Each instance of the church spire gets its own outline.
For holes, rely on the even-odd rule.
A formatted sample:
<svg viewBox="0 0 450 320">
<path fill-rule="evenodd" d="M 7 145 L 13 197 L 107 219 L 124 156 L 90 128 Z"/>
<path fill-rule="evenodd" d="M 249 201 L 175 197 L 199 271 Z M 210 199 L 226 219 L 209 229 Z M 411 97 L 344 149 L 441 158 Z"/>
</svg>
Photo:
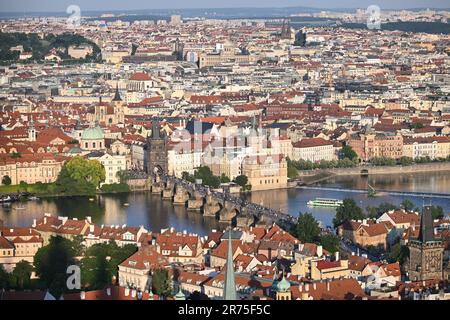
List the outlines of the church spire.
<svg viewBox="0 0 450 320">
<path fill-rule="evenodd" d="M 122 101 L 119 91 L 118 86 L 118 81 L 116 84 L 116 88 L 114 97 L 112 101 Z"/>
<path fill-rule="evenodd" d="M 228 243 L 228 251 L 226 265 L 225 281 L 224 292 L 224 300 L 237 300 L 236 293 L 236 288 L 234 270 L 233 259 L 232 246 L 231 233 L 232 229 L 230 228 L 229 232 Z"/>
</svg>

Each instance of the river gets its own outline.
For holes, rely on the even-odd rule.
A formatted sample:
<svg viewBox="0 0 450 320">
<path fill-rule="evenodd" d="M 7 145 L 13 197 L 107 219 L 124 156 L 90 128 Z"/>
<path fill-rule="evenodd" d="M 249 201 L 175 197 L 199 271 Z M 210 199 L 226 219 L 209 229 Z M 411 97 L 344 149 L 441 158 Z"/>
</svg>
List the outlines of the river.
<svg viewBox="0 0 450 320">
<path fill-rule="evenodd" d="M 34 219 L 38 219 L 45 213 L 82 219 L 89 215 L 96 224 L 137 226 L 142 225 L 151 231 L 158 231 L 162 228 L 172 227 L 205 236 L 211 229 L 220 228 L 220 224 L 212 218 L 207 218 L 196 212 L 188 212 L 184 207 L 174 206 L 171 202 L 146 192 L 137 193 L 96 196 L 92 202 L 86 197 L 47 198 L 21 203 L 14 203 L 9 206 L 0 206 L 0 219 L 8 226 L 30 226 Z M 253 202 L 287 212 L 295 216 L 302 212 L 310 212 L 325 225 L 331 225 L 336 209 L 328 208 L 310 208 L 306 206 L 307 201 L 319 197 L 333 198 L 337 199 L 352 198 L 363 208 L 386 202 L 398 205 L 405 199 L 410 199 L 420 208 L 424 203 L 442 206 L 446 213 L 450 212 L 450 198 L 425 198 L 418 196 L 386 195 L 382 193 L 374 198 L 370 198 L 364 193 L 353 192 L 347 189 L 367 189 L 368 183 L 378 190 L 442 193 L 450 195 L 450 171 L 443 172 L 389 175 L 374 175 L 369 177 L 353 176 L 337 176 L 311 187 L 337 188 L 338 190 L 328 191 L 313 189 L 288 189 L 253 192 L 246 196 Z"/>
</svg>

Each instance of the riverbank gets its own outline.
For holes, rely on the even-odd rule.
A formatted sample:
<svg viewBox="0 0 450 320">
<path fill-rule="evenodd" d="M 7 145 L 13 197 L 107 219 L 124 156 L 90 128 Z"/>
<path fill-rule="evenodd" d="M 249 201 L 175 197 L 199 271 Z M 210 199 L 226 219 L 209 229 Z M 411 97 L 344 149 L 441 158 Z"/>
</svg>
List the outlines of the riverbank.
<svg viewBox="0 0 450 320">
<path fill-rule="evenodd" d="M 416 164 L 406 166 L 362 166 L 350 168 L 319 169 L 299 171 L 298 177 L 309 180 L 316 180 L 327 175 L 329 178 L 336 175 L 361 175 L 362 173 L 370 175 L 385 174 L 399 174 L 425 172 L 431 172 L 450 171 L 450 162 L 440 162 L 436 163 Z M 327 180 L 325 178 L 321 180 Z"/>
</svg>

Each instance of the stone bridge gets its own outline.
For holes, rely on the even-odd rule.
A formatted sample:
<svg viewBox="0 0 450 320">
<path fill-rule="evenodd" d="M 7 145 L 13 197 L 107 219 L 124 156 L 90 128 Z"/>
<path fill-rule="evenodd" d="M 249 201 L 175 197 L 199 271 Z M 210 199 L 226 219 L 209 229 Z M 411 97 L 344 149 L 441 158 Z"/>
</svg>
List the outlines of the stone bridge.
<svg viewBox="0 0 450 320">
<path fill-rule="evenodd" d="M 206 217 L 212 217 L 217 219 L 221 222 L 242 227 L 258 225 L 270 225 L 275 222 L 281 226 L 288 228 L 297 222 L 295 217 L 260 205 L 252 203 L 230 194 L 211 190 L 210 188 L 171 176 L 154 174 L 147 178 L 152 194 L 159 194 L 163 199 L 172 201 L 174 205 L 184 206 L 189 210 L 196 211 L 202 214 Z"/>
</svg>

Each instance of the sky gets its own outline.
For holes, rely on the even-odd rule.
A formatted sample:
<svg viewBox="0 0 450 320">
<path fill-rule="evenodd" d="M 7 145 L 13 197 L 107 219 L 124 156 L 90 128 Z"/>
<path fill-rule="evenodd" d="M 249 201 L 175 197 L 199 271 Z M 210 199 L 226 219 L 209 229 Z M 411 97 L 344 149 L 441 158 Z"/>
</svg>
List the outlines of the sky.
<svg viewBox="0 0 450 320">
<path fill-rule="evenodd" d="M 128 0 L 0 0 L 0 13 L 9 12 L 64 12 L 69 5 L 74 4 L 79 6 L 82 11 L 98 10 L 103 12 L 121 10 L 158 9 L 197 8 L 218 8 L 251 7 L 278 7 L 301 6 L 321 8 L 365 8 L 371 5 L 377 5 L 382 9 L 421 8 L 450 8 L 450 2 L 447 0 L 225 0 Z"/>
</svg>

